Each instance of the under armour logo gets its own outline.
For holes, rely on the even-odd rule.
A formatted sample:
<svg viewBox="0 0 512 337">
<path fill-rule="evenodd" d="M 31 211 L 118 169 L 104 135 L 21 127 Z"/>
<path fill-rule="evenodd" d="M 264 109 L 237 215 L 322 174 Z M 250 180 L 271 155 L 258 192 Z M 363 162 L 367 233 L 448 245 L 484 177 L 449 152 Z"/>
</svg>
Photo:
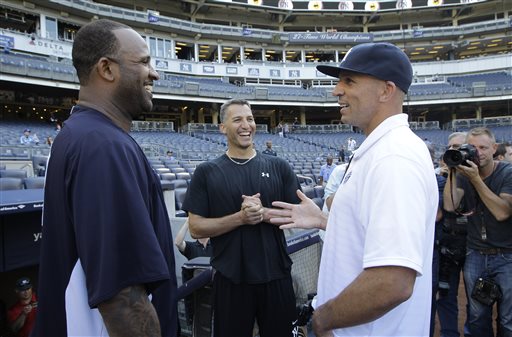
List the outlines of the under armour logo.
<svg viewBox="0 0 512 337">
<path fill-rule="evenodd" d="M 269 173 L 262 172 L 261 175 L 262 177 L 266 177 L 264 176 L 269 177 L 270 177 Z"/>
</svg>

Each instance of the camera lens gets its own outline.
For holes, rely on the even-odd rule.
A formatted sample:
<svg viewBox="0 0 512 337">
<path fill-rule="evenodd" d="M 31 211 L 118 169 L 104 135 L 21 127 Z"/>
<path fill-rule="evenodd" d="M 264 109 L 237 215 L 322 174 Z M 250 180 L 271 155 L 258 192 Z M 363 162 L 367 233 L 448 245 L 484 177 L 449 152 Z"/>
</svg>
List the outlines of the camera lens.
<svg viewBox="0 0 512 337">
<path fill-rule="evenodd" d="M 462 152 L 458 150 L 450 149 L 452 150 L 447 150 L 443 156 L 443 160 L 449 168 L 450 167 L 454 167 L 461 164 L 463 161 L 464 157 Z"/>
</svg>

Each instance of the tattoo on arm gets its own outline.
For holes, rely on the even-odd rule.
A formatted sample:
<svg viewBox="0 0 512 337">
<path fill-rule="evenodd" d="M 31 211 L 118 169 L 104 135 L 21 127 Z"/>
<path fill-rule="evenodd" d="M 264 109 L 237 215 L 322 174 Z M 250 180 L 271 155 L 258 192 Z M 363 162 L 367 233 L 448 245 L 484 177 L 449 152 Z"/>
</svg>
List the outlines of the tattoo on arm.
<svg viewBox="0 0 512 337">
<path fill-rule="evenodd" d="M 128 287 L 122 290 L 113 298 L 98 305 L 98 308 L 101 314 L 110 337 L 138 336 L 143 337 L 161 337 L 160 325 L 157 314 L 153 305 L 149 300 L 146 291 L 142 285 Z"/>
</svg>

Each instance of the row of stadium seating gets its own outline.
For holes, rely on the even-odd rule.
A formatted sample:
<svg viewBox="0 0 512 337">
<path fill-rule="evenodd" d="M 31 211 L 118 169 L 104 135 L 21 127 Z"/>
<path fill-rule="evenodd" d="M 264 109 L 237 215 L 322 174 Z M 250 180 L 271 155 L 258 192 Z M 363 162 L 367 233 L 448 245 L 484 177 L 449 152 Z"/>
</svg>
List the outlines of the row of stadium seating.
<svg viewBox="0 0 512 337">
<path fill-rule="evenodd" d="M 178 159 L 195 160 L 206 160 L 214 158 L 225 151 L 227 147 L 225 136 L 219 133 L 194 132 L 189 134 L 172 132 L 141 132 L 131 131 L 132 137 L 145 149 L 150 147 L 158 151 L 149 155 L 164 155 L 167 150 L 173 150 Z M 278 155 L 287 159 L 298 155 L 302 158 L 308 158 L 312 159 L 323 158 L 328 155 L 336 157 L 341 146 L 347 144 L 348 138 L 354 138 L 359 145 L 364 139 L 364 135 L 352 132 L 344 132 L 340 133 L 292 133 L 284 137 L 268 133 L 256 133 L 254 140 L 255 149 L 262 151 L 265 147 L 265 143 L 268 139 L 273 142 L 273 147 Z M 26 122 L 22 123 L 5 121 L 0 127 L 0 134 L 2 141 L 0 148 L 0 158 L 5 159 L 13 158 L 28 159 L 35 155 L 48 155 L 50 147 L 42 142 L 48 136 L 55 136 L 53 125 L 33 122 Z M 450 130 L 413 130 L 418 136 L 440 146 L 444 146 L 447 142 L 448 135 L 453 131 Z M 498 142 L 510 141 L 512 137 L 512 127 L 508 125 L 491 127 Z M 25 128 L 31 129 L 32 134 L 37 133 L 41 143 L 37 145 L 29 146 L 21 145 L 19 140 Z M 464 131 L 468 129 L 460 127 L 457 131 Z"/>
<path fill-rule="evenodd" d="M 505 72 L 492 72 L 482 74 L 447 77 L 445 81 L 426 83 L 413 83 L 409 91 L 410 96 L 420 96 L 470 94 L 473 82 L 484 82 L 487 86 L 487 90 L 497 91 L 512 90 L 512 75 Z M 68 82 L 79 82 L 74 67 L 68 63 L 45 61 L 40 57 L 32 58 L 18 54 L 0 54 L 0 63 L 2 67 L 2 72 L 50 79 Z M 255 95 L 256 88 L 251 86 L 241 86 L 224 82 L 220 79 L 216 79 L 200 77 L 190 77 L 160 73 L 161 79 L 155 82 L 155 92 L 170 93 L 177 89 L 184 95 L 187 90 L 185 83 L 196 83 L 198 91 L 202 96 L 216 96 L 227 97 L 231 95 Z M 329 96 L 324 88 L 314 88 L 306 89 L 296 86 L 272 86 L 267 86 L 269 99 L 290 99 L 290 97 L 308 97 L 314 99 L 325 99 Z"/>
</svg>

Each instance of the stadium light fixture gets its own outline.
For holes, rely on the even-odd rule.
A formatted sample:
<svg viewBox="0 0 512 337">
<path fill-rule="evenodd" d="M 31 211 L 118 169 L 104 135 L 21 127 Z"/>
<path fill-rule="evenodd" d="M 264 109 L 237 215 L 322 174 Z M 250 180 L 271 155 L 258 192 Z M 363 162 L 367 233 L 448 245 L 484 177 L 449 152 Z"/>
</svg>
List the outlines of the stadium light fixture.
<svg viewBox="0 0 512 337">
<path fill-rule="evenodd" d="M 442 0 L 428 0 L 427 5 L 427 6 L 432 7 L 440 6 L 443 5 L 444 1 Z"/>
<path fill-rule="evenodd" d="M 323 9 L 323 5 L 322 1 L 321 1 L 311 0 L 313 1 L 309 1 L 308 5 L 308 9 L 311 10 L 321 10 Z"/>
<path fill-rule="evenodd" d="M 367 1 L 365 4 L 365 11 L 378 11 L 380 9 L 380 5 L 378 1 Z"/>
</svg>

